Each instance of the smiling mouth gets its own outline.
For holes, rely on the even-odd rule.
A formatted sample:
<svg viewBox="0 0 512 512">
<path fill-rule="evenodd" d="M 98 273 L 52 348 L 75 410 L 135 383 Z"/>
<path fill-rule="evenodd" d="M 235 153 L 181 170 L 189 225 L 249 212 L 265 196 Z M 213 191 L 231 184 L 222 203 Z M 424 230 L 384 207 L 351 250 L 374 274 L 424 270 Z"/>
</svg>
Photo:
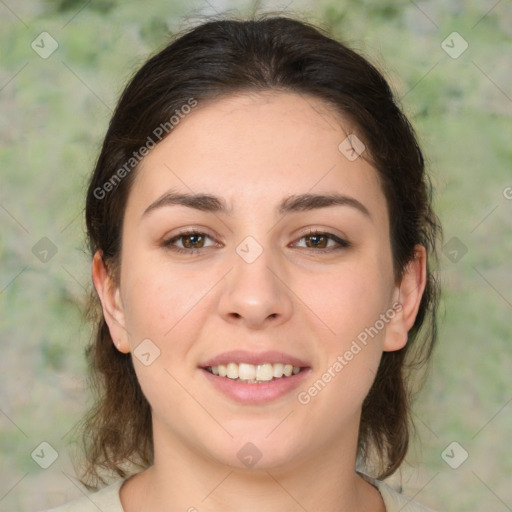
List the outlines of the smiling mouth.
<svg viewBox="0 0 512 512">
<path fill-rule="evenodd" d="M 288 378 L 301 372 L 304 368 L 291 365 L 293 364 L 273 363 L 267 363 L 255 365 L 247 363 L 238 363 L 230 362 L 230 363 L 204 367 L 203 369 L 214 375 L 227 378 L 237 382 L 241 382 L 253 384 L 258 384 Z"/>
</svg>

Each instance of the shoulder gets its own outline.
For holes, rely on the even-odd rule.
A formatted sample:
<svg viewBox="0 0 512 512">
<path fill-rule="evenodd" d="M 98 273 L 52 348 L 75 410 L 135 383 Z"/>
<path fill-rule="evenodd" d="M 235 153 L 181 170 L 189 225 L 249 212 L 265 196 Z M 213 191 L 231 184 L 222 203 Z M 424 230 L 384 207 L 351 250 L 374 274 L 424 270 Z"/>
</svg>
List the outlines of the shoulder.
<svg viewBox="0 0 512 512">
<path fill-rule="evenodd" d="M 433 510 L 415 501 L 411 498 L 392 489 L 389 485 L 384 482 L 376 480 L 373 480 L 373 484 L 377 487 L 382 496 L 387 512 L 434 512 Z"/>
<path fill-rule="evenodd" d="M 122 506 L 120 499 L 119 492 L 121 486 L 124 482 L 124 480 L 120 480 L 94 493 L 83 496 L 63 505 L 42 512 L 98 512 L 99 509 L 103 512 L 124 512 Z"/>
</svg>

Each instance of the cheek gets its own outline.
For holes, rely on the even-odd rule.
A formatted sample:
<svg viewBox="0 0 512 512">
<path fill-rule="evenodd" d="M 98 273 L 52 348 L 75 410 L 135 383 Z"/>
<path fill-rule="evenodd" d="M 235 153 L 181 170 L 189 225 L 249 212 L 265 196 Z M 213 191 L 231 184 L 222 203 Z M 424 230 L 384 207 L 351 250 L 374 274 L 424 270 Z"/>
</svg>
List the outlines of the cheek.
<svg viewBox="0 0 512 512">
<path fill-rule="evenodd" d="M 127 259 L 125 268 L 127 277 L 124 283 L 124 295 L 123 299 L 127 331 L 135 370 L 141 387 L 153 410 L 159 414 L 164 415 L 177 408 L 187 399 L 187 395 L 177 382 L 183 382 L 191 370 L 188 356 L 194 341 L 199 335 L 201 309 L 198 305 L 203 305 L 204 297 L 210 286 L 196 278 L 196 284 L 178 272 L 166 272 L 162 266 L 153 265 L 146 259 L 146 265 L 135 266 L 135 259 Z"/>
<path fill-rule="evenodd" d="M 315 399 L 319 407 L 331 407 L 335 404 L 342 405 L 349 410 L 356 410 L 363 401 L 373 382 L 380 362 L 385 331 L 391 317 L 389 313 L 389 300 L 392 287 L 392 272 L 383 264 L 363 257 L 325 277 L 325 287 L 313 286 L 314 278 L 304 282 L 304 290 L 308 289 L 307 303 L 326 328 L 325 335 L 320 340 L 323 355 L 315 372 L 315 380 L 309 384 L 313 387 L 305 390 L 302 403 Z M 335 416 L 340 415 L 341 422 L 344 414 L 339 408 L 333 408 L 329 414 Z"/>
<path fill-rule="evenodd" d="M 331 334 L 333 339 L 339 342 L 341 346 L 356 337 L 361 331 L 372 326 L 388 308 L 392 288 L 389 273 L 384 269 L 361 262 L 343 267 L 319 280 L 313 276 L 304 278 L 302 290 L 304 301 L 318 317 Z"/>
<path fill-rule="evenodd" d="M 173 308 L 169 305 L 176 303 L 176 288 L 166 287 L 156 275 L 147 270 L 143 274 L 139 273 L 136 279 L 126 283 L 123 296 L 126 324 L 129 337 L 132 345 L 140 338 L 149 338 L 158 343 L 163 337 L 164 333 L 172 327 L 172 314 Z"/>
<path fill-rule="evenodd" d="M 315 423 L 314 429 L 328 430 L 334 437 L 343 425 L 348 426 L 348 422 L 354 421 L 373 382 L 380 362 L 385 331 L 385 325 L 377 324 L 381 314 L 385 313 L 387 305 L 387 289 L 374 279 L 376 275 L 368 271 L 364 272 L 354 270 L 350 272 L 340 272 L 330 279 L 329 292 L 310 294 L 311 308 L 328 328 L 319 340 L 321 356 L 311 380 L 299 390 L 298 401 L 309 412 L 308 421 Z M 330 418 L 326 426 L 325 418 Z"/>
<path fill-rule="evenodd" d="M 159 343 L 163 343 L 178 327 L 182 328 L 186 322 L 181 323 L 180 319 L 193 312 L 194 307 L 205 293 L 205 284 L 196 278 L 188 277 L 175 269 L 166 269 L 166 266 L 151 260 L 148 256 L 138 258 L 136 254 L 123 262 L 126 279 L 123 284 L 123 300 L 125 315 L 125 319 L 129 335 L 135 342 L 137 338 L 144 337 L 155 338 Z"/>
</svg>

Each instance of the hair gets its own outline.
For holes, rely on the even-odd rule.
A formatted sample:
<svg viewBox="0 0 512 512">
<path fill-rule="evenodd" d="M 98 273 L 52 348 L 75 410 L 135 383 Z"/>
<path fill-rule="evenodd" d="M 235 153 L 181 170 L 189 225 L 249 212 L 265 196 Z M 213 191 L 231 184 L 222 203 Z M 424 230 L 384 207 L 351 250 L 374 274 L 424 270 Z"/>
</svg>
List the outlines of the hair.
<svg viewBox="0 0 512 512">
<path fill-rule="evenodd" d="M 119 283 L 122 224 L 128 197 L 137 167 L 134 157 L 149 140 L 154 141 L 156 127 L 169 126 L 169 119 L 193 99 L 201 105 L 219 98 L 241 93 L 285 92 L 302 94 L 322 100 L 340 119 L 351 123 L 366 146 L 364 156 L 376 169 L 388 207 L 394 277 L 399 281 L 406 267 L 415 257 L 417 243 L 426 248 L 428 257 L 427 282 L 414 325 L 408 335 L 408 343 L 400 350 L 383 353 L 374 382 L 363 404 L 358 441 L 358 457 L 366 466 L 375 468 L 374 475 L 382 479 L 392 474 L 406 457 L 411 429 L 412 375 L 429 360 L 437 337 L 436 312 L 439 296 L 439 284 L 431 263 L 437 259 L 435 243 L 442 230 L 432 207 L 432 188 L 414 130 L 402 111 L 383 75 L 366 59 L 330 35 L 326 30 L 289 16 L 261 16 L 257 19 L 212 19 L 175 36 L 167 46 L 150 58 L 135 74 L 122 93 L 109 124 L 87 191 L 86 210 L 87 241 L 92 256 L 98 250 L 114 282 Z M 151 409 L 138 382 L 130 354 L 123 354 L 115 348 L 96 293 L 92 290 L 89 299 L 88 316 L 93 321 L 94 333 L 86 351 L 92 386 L 96 393 L 94 406 L 83 421 L 85 458 L 82 482 L 103 480 L 99 472 L 106 470 L 122 477 L 127 476 L 126 463 L 133 463 L 144 469 L 153 463 L 153 448 Z"/>
</svg>

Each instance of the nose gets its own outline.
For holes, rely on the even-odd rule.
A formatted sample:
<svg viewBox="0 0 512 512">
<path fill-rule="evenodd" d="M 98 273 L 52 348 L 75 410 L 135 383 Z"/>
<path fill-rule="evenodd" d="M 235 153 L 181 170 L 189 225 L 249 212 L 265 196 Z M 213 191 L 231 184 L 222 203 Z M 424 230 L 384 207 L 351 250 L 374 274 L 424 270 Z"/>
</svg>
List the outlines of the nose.
<svg viewBox="0 0 512 512">
<path fill-rule="evenodd" d="M 260 329 L 270 325 L 277 326 L 287 321 L 293 313 L 292 291 L 287 284 L 287 276 L 282 266 L 278 265 L 277 258 L 273 258 L 269 250 L 265 250 L 253 261 L 245 259 L 237 253 L 233 257 L 234 267 L 225 277 L 223 293 L 219 303 L 219 311 L 223 318 L 230 323 L 244 325 L 250 329 Z"/>
</svg>

